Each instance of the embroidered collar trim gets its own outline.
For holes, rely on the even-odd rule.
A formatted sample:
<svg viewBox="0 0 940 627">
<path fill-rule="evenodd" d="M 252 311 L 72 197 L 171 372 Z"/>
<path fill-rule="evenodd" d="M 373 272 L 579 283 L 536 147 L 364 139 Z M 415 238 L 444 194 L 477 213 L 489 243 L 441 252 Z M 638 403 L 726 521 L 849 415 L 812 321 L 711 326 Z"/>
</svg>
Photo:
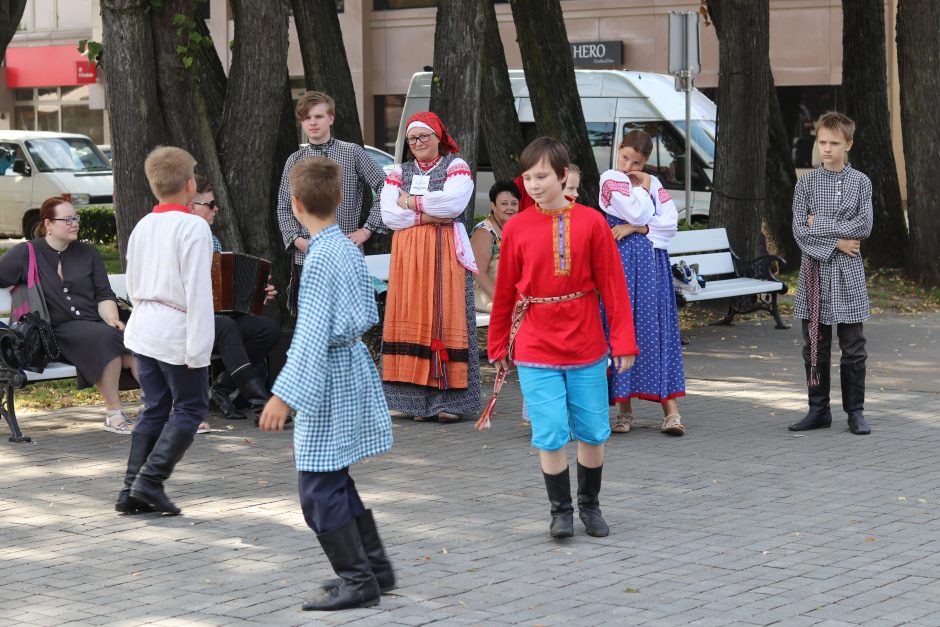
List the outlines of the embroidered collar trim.
<svg viewBox="0 0 940 627">
<path fill-rule="evenodd" d="M 438 165 L 443 157 L 440 153 L 438 156 L 430 161 L 425 162 L 419 161 L 416 158 L 415 162 L 419 169 L 423 172 L 427 172 L 431 170 Z"/>
</svg>

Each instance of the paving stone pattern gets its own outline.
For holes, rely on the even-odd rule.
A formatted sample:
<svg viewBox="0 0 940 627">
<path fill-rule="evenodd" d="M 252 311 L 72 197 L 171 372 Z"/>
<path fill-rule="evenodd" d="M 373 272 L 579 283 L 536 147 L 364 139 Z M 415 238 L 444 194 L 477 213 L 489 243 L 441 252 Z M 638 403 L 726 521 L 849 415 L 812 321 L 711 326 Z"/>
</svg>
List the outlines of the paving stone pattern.
<svg viewBox="0 0 940 627">
<path fill-rule="evenodd" d="M 448 426 L 395 420 L 393 453 L 352 468 L 364 500 L 373 510 L 398 573 L 399 587 L 375 608 L 325 614 L 303 613 L 298 607 L 332 571 L 298 508 L 289 434 L 262 434 L 248 424 L 214 418 L 212 434 L 198 437 L 167 486 L 183 516 L 117 516 L 112 507 L 120 485 L 130 439 L 101 431 L 101 407 L 22 416 L 22 425 L 35 441 L 21 446 L 0 440 L 0 620 L 3 625 L 168 625 L 633 625 L 816 625 L 940 625 L 940 388 L 936 379 L 940 316 L 880 316 L 867 326 L 871 369 L 867 407 L 874 434 L 864 438 L 848 433 L 837 390 L 833 390 L 835 424 L 831 430 L 794 435 L 785 426 L 801 418 L 805 403 L 798 328 L 777 332 L 771 324 L 748 322 L 690 332 L 686 353 L 689 395 L 679 403 L 689 432 L 681 439 L 659 434 L 660 409 L 651 403 L 637 403 L 637 429 L 609 441 L 601 503 L 612 534 L 600 540 L 585 535 L 579 521 L 574 539 L 553 542 L 548 536 L 548 503 L 527 427 L 519 418 L 521 396 L 514 378 L 504 388 L 492 430 L 481 435 L 470 421 Z"/>
</svg>

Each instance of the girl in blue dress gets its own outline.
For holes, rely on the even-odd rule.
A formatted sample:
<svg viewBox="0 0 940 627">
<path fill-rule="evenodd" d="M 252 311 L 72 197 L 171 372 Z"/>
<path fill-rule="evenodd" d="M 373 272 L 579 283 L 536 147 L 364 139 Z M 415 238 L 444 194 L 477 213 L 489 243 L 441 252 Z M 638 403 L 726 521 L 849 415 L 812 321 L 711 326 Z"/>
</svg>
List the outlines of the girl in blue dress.
<svg viewBox="0 0 940 627">
<path fill-rule="evenodd" d="M 633 306 L 634 324 L 640 352 L 632 369 L 622 373 L 612 373 L 609 378 L 610 403 L 619 403 L 619 412 L 611 430 L 616 433 L 628 433 L 633 425 L 632 398 L 638 398 L 662 404 L 664 416 L 660 429 L 663 433 L 680 436 L 685 432 L 676 399 L 685 395 L 684 373 L 674 288 L 667 247 L 677 230 L 678 212 L 674 203 L 657 178 L 642 171 L 653 150 L 652 140 L 646 132 L 636 130 L 626 133 L 618 149 L 618 169 L 605 172 L 601 178 L 600 206 L 605 213 L 617 243 Z"/>
</svg>

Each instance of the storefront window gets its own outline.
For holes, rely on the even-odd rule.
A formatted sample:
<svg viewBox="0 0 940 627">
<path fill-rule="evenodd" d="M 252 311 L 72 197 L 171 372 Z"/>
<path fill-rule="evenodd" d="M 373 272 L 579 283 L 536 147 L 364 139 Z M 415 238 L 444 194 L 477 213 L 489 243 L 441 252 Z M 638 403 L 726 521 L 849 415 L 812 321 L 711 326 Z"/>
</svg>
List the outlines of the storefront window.
<svg viewBox="0 0 940 627">
<path fill-rule="evenodd" d="M 14 111 L 14 128 L 18 130 L 32 130 L 77 133 L 89 136 L 95 143 L 105 143 L 104 111 L 96 109 L 90 109 L 88 105 L 90 89 L 88 85 L 31 89 L 18 89 L 15 94 L 16 104 Z"/>
<path fill-rule="evenodd" d="M 32 105 L 28 106 L 16 106 L 14 112 L 14 130 L 35 130 L 36 118 L 34 107 Z"/>
<path fill-rule="evenodd" d="M 36 130 L 41 131 L 49 131 L 56 132 L 60 130 L 59 125 L 59 109 L 58 105 L 39 105 L 37 108 L 37 126 Z"/>
<path fill-rule="evenodd" d="M 102 112 L 98 110 L 91 110 L 86 106 L 63 105 L 62 110 L 62 128 L 64 132 L 77 133 L 88 136 L 95 144 L 100 144 L 104 143 L 104 137 L 103 120 Z"/>
</svg>

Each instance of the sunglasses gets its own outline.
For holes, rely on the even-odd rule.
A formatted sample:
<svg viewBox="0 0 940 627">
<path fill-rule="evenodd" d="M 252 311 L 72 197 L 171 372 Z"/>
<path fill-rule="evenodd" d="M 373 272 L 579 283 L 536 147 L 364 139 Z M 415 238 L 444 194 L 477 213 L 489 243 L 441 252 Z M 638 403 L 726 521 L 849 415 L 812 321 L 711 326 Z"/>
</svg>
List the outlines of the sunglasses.
<svg viewBox="0 0 940 627">
<path fill-rule="evenodd" d="M 221 208 L 219 204 L 214 199 L 206 203 L 200 202 L 194 202 L 191 204 L 205 206 L 210 208 L 210 210 L 220 210 Z"/>
</svg>

